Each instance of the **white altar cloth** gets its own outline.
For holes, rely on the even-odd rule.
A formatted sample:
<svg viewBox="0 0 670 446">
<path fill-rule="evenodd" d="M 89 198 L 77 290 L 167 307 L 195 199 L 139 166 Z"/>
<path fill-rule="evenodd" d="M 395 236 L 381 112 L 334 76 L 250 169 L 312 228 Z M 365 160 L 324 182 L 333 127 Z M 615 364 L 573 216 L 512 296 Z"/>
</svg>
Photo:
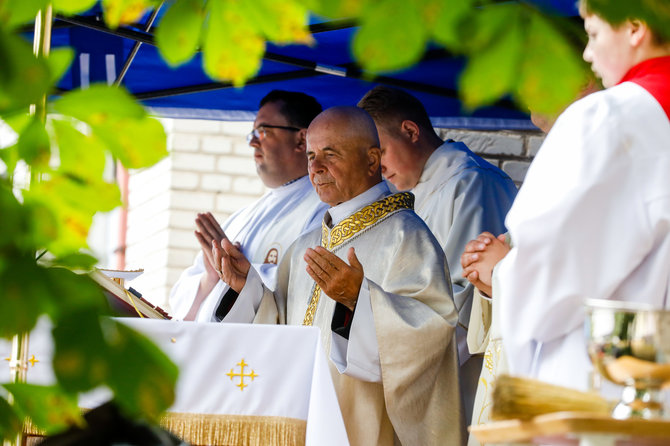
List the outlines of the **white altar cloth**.
<svg viewBox="0 0 670 446">
<path fill-rule="evenodd" d="M 314 327 L 205 323 L 132 318 L 121 318 L 120 321 L 150 337 L 178 366 L 180 371 L 176 389 L 176 398 L 169 412 L 181 414 L 229 415 L 289 418 L 306 421 L 305 445 L 346 445 L 348 442 L 326 358 L 321 347 L 319 329 Z M 41 323 L 31 335 L 29 357 L 33 355 L 40 361 L 28 367 L 28 381 L 37 384 L 49 384 L 54 381 L 50 363 L 52 348 L 48 327 Z M 79 403 L 83 407 L 94 408 L 109 397 L 103 393 L 93 393 L 82 396 Z M 10 352 L 4 342 L 1 349 L 3 354 Z"/>
</svg>

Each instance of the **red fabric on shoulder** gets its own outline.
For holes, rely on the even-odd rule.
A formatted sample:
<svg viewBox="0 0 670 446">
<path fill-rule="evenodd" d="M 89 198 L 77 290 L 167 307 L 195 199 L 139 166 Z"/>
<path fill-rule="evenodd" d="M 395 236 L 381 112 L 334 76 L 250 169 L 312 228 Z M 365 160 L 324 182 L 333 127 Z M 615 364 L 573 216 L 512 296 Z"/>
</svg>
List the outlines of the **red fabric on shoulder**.
<svg viewBox="0 0 670 446">
<path fill-rule="evenodd" d="M 670 56 L 665 56 L 646 60 L 636 65 L 629 70 L 619 83 L 630 81 L 639 85 L 649 92 L 657 100 L 664 110 L 670 121 Z"/>
</svg>

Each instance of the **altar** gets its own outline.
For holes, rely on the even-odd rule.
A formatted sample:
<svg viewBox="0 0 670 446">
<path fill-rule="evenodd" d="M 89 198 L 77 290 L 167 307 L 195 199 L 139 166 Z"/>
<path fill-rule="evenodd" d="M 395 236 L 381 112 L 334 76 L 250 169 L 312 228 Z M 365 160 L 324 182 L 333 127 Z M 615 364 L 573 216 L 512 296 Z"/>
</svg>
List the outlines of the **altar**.
<svg viewBox="0 0 670 446">
<path fill-rule="evenodd" d="M 195 445 L 274 445 L 279 446 L 310 445 L 347 445 L 348 441 L 326 358 L 321 347 L 319 329 L 315 327 L 204 323 L 132 318 L 122 318 L 122 322 L 151 338 L 179 367 L 175 402 L 161 420 L 161 425 L 189 443 Z M 28 382 L 47 385 L 54 380 L 50 367 L 52 351 L 48 327 L 43 322 L 31 334 L 29 355 L 34 361 L 28 370 Z M 80 396 L 80 406 L 85 409 L 98 406 L 109 398 L 108 392 L 100 391 Z"/>
</svg>

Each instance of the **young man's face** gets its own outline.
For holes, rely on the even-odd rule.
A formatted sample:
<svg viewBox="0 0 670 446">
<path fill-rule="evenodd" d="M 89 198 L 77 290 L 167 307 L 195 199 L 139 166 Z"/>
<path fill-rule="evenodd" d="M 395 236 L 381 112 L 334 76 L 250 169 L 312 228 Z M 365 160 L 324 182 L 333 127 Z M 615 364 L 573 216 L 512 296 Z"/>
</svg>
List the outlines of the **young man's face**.
<svg viewBox="0 0 670 446">
<path fill-rule="evenodd" d="M 615 28 L 595 14 L 589 14 L 584 19 L 584 26 L 589 39 L 583 54 L 584 60 L 590 63 L 593 71 L 602 81 L 606 88 L 616 85 L 634 64 L 631 49 L 630 39 L 631 25 L 628 21 L 620 26 Z"/>
<path fill-rule="evenodd" d="M 390 182 L 400 191 L 410 190 L 417 184 L 422 172 L 423 166 L 418 161 L 414 155 L 414 149 L 406 135 L 403 135 L 400 131 L 394 132 L 386 130 L 383 126 L 377 125 L 378 132 L 382 157 L 381 161 L 382 167 L 382 173 L 386 179 Z"/>
</svg>

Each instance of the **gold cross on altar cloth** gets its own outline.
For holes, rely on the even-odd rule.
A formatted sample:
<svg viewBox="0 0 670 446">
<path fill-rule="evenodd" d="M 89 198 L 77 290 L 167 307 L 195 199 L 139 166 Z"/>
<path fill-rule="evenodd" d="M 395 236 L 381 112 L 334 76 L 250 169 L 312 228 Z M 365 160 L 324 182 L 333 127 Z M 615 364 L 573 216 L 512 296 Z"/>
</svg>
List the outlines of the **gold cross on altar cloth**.
<svg viewBox="0 0 670 446">
<path fill-rule="evenodd" d="M 36 359 L 34 354 L 32 354 L 30 359 L 26 360 L 31 364 L 31 367 L 34 367 L 36 362 L 41 362 L 37 359 Z M 8 357 L 3 359 L 5 359 L 5 361 L 11 361 L 11 359 L 12 358 Z"/>
<path fill-rule="evenodd" d="M 244 383 L 244 378 L 247 377 L 251 378 L 251 381 L 253 381 L 255 377 L 259 376 L 252 368 L 251 373 L 244 374 L 244 368 L 250 364 L 245 363 L 244 358 L 236 365 L 240 366 L 240 373 L 234 373 L 232 367 L 230 372 L 226 374 L 230 378 L 232 382 L 234 377 L 240 377 L 240 383 L 235 385 L 239 387 L 242 392 L 245 387 L 249 385 Z"/>
</svg>

